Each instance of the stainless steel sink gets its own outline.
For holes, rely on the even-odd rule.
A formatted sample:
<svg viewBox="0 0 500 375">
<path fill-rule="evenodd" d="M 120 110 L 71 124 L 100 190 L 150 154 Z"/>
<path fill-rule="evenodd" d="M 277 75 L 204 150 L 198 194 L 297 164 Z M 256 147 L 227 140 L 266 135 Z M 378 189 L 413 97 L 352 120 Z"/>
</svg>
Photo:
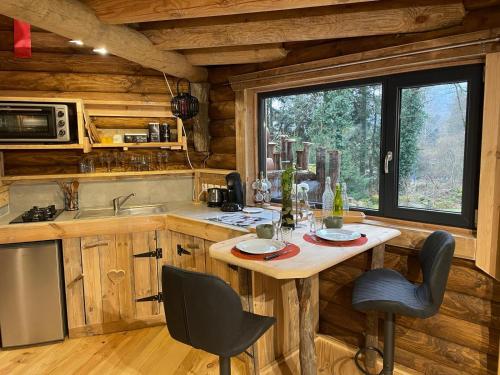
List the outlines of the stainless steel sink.
<svg viewBox="0 0 500 375">
<path fill-rule="evenodd" d="M 138 215 L 144 215 L 159 214 L 167 212 L 167 208 L 166 205 L 151 205 L 149 206 L 139 206 L 123 208 L 118 212 L 117 216 Z"/>
<path fill-rule="evenodd" d="M 129 207 L 123 208 L 115 215 L 113 208 L 86 209 L 82 210 L 75 216 L 75 219 L 84 219 L 99 218 L 127 216 L 160 214 L 167 212 L 167 206 L 163 204 L 156 205 L 146 205 Z"/>
</svg>

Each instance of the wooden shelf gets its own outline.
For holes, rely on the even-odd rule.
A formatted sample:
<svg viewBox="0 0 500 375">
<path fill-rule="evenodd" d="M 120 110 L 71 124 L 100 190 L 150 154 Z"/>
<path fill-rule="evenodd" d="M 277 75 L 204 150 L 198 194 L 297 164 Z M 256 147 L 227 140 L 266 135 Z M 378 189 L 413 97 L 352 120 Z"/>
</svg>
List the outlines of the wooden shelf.
<svg viewBox="0 0 500 375">
<path fill-rule="evenodd" d="M 183 146 L 183 144 L 178 142 L 149 142 L 145 143 L 98 143 L 92 144 L 91 148 L 121 148 L 125 149 L 132 148 L 167 148 L 171 149 L 174 148 L 181 149 Z"/>
<path fill-rule="evenodd" d="M 0 150 L 55 150 L 78 149 L 84 149 L 84 144 L 52 144 L 46 145 L 36 144 L 0 144 Z"/>
<path fill-rule="evenodd" d="M 177 175 L 194 175 L 195 173 L 214 174 L 218 174 L 225 175 L 233 171 L 230 170 L 205 169 L 173 169 L 169 170 L 143 171 L 132 171 L 122 172 L 124 171 L 108 172 L 85 173 L 65 174 L 37 175 L 9 176 L 0 177 L 0 181 L 6 183 L 13 183 L 17 182 L 22 183 L 67 180 L 99 180 L 142 177 L 147 177 Z"/>
</svg>

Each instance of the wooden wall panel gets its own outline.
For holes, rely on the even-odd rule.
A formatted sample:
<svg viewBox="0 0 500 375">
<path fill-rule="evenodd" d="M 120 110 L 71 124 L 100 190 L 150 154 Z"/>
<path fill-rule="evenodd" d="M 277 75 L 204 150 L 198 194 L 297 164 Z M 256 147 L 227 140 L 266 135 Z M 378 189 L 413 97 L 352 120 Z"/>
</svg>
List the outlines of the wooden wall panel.
<svg viewBox="0 0 500 375">
<path fill-rule="evenodd" d="M 396 319 L 396 359 L 399 363 L 425 374 L 457 374 L 461 373 L 490 374 L 496 373 L 499 347 L 498 302 L 500 295 L 499 283 L 487 275 L 476 269 L 473 262 L 457 259 L 453 263 L 442 307 L 438 314 L 425 320 L 399 316 Z M 350 344 L 361 346 L 366 329 L 364 314 L 353 310 L 351 304 L 353 281 L 368 269 L 367 256 L 363 254 L 320 273 L 320 333 L 329 334 Z M 389 247 L 386 256 L 385 267 L 393 268 L 401 272 L 413 282 L 421 279 L 416 251 L 406 249 Z"/>
<path fill-rule="evenodd" d="M 151 70 L 117 57 L 88 54 L 88 49 L 70 47 L 66 39 L 53 34 L 34 29 L 34 51 L 32 59 L 17 59 L 13 57 L 12 46 L 6 45 L 2 33 L 9 33 L 12 29 L 11 20 L 5 17 L 0 17 L 0 60 L 0 96 L 59 98 L 80 98 L 84 100 L 89 114 L 96 127 L 107 134 L 121 133 L 132 130 L 145 131 L 149 122 L 165 122 L 176 128 L 175 118 L 165 118 L 170 115 L 170 104 L 171 96 L 163 76 L 158 72 Z M 78 173 L 78 160 L 85 155 L 80 151 L 5 151 L 5 175 L 11 175 Z M 186 121 L 185 126 L 188 136 L 188 144 L 191 160 L 195 167 L 201 167 L 206 154 L 193 151 L 193 121 Z M 188 166 L 185 151 L 169 151 L 169 168 L 184 168 Z M 157 153 L 155 149 L 146 150 L 134 149 L 134 153 Z M 172 88 L 176 94 L 176 80 L 171 77 L 167 77 Z M 96 150 L 91 153 L 97 161 L 99 154 L 108 150 Z M 187 85 L 184 81 L 180 86 L 181 91 L 187 89 Z M 36 35 L 43 37 L 39 44 Z M 172 135 L 176 136 L 176 129 Z"/>
<path fill-rule="evenodd" d="M 455 259 L 451 271 L 447 288 L 439 314 L 427 320 L 421 320 L 405 317 L 397 317 L 396 362 L 427 375 L 496 374 L 499 349 L 500 317 L 500 283 L 476 267 L 473 261 Z M 289 43 L 284 46 L 291 52 L 282 60 L 258 64 L 237 65 L 216 67 L 209 70 L 209 80 L 212 84 L 210 96 L 212 121 L 210 127 L 213 154 L 208 162 L 218 163 L 231 161 L 233 154 L 221 153 L 219 147 L 231 137 L 235 137 L 233 108 L 234 94 L 229 91 L 227 85 L 230 76 L 301 63 L 445 36 L 491 28 L 500 26 L 500 1 L 464 2 L 469 11 L 462 25 L 446 29 L 416 34 L 406 34 L 389 37 L 374 37 L 332 41 L 319 41 L 308 43 Z M 353 281 L 370 267 L 368 255 L 361 255 L 325 271 L 320 276 L 319 288 L 320 294 L 320 333 L 327 334 L 351 345 L 363 345 L 366 331 L 364 314 L 353 311 L 351 301 Z M 416 251 L 403 248 L 389 247 L 384 266 L 397 269 L 414 282 L 421 282 Z M 384 327 L 381 321 L 379 327 Z"/>
<path fill-rule="evenodd" d="M 212 85 L 209 96 L 209 116 L 211 120 L 209 130 L 211 138 L 210 147 L 211 155 L 207 162 L 207 166 L 217 168 L 221 168 L 236 169 L 236 141 L 234 101 L 235 95 L 234 91 L 227 85 Z"/>
</svg>

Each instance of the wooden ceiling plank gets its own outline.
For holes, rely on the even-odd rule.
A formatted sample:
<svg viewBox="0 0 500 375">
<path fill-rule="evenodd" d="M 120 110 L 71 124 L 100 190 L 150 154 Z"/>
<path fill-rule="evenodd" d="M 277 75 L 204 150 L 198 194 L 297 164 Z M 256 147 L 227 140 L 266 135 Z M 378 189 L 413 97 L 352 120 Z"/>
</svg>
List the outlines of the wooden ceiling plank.
<svg viewBox="0 0 500 375">
<path fill-rule="evenodd" d="M 123 0 L 84 0 L 88 5 L 95 10 L 96 14 L 102 21 L 113 24 L 131 23 L 190 18 L 209 17 L 227 15 L 275 11 L 280 10 L 305 8 L 377 1 L 379 0 L 250 0 L 235 0 L 231 1 L 209 0 L 195 0 L 182 2 L 174 0 L 155 0 L 145 1 Z"/>
<path fill-rule="evenodd" d="M 182 51 L 190 63 L 196 66 L 223 65 L 228 65 L 265 62 L 273 61 L 281 59 L 287 56 L 288 51 L 283 48 L 281 44 L 272 44 L 270 45 L 261 45 L 237 47 L 226 47 L 214 49 L 200 49 L 186 50 Z"/>
<path fill-rule="evenodd" d="M 204 81 L 207 77 L 207 69 L 192 66 L 183 55 L 176 52 L 167 52 L 156 49 L 148 39 L 140 33 L 125 26 L 108 25 L 101 22 L 96 16 L 92 9 L 76 0 L 1 0 L 0 5 L 0 13 L 9 17 L 23 20 L 43 29 L 71 39 L 80 39 L 87 45 L 94 47 L 105 47 L 110 53 L 153 69 L 159 70 L 173 76 L 187 78 L 193 81 Z"/>
<path fill-rule="evenodd" d="M 277 11 L 272 14 L 254 14 L 243 17 L 239 16 L 201 19 L 197 23 L 193 20 L 160 23 L 164 28 L 143 30 L 144 34 L 161 49 L 166 50 L 186 49 L 246 45 L 327 39 L 347 38 L 361 36 L 419 32 L 447 27 L 459 24 L 465 16 L 465 10 L 461 1 L 446 1 L 442 3 L 425 2 L 413 5 L 402 1 L 393 1 L 383 3 L 365 4 L 342 7 L 328 7 L 283 13 L 283 17 L 276 15 Z"/>
</svg>

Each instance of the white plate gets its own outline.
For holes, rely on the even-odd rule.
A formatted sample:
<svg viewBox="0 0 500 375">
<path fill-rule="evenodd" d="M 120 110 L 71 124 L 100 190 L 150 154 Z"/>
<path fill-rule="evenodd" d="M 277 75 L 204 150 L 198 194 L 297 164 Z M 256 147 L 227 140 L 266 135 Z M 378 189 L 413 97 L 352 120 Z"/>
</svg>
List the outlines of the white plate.
<svg viewBox="0 0 500 375">
<path fill-rule="evenodd" d="M 241 210 L 245 213 L 252 214 L 259 213 L 263 211 L 263 209 L 262 208 L 252 207 L 246 207 Z"/>
<path fill-rule="evenodd" d="M 236 248 L 241 251 L 246 253 L 253 254 L 264 254 L 273 253 L 281 250 L 285 248 L 286 244 L 280 241 L 267 239 L 251 239 L 253 240 L 248 240 L 240 242 L 241 243 L 236 244 Z"/>
<path fill-rule="evenodd" d="M 338 229 L 328 228 L 330 229 L 321 229 L 316 232 L 316 236 L 328 241 L 352 241 L 360 238 L 361 234 L 358 232 L 348 230 Z"/>
</svg>

